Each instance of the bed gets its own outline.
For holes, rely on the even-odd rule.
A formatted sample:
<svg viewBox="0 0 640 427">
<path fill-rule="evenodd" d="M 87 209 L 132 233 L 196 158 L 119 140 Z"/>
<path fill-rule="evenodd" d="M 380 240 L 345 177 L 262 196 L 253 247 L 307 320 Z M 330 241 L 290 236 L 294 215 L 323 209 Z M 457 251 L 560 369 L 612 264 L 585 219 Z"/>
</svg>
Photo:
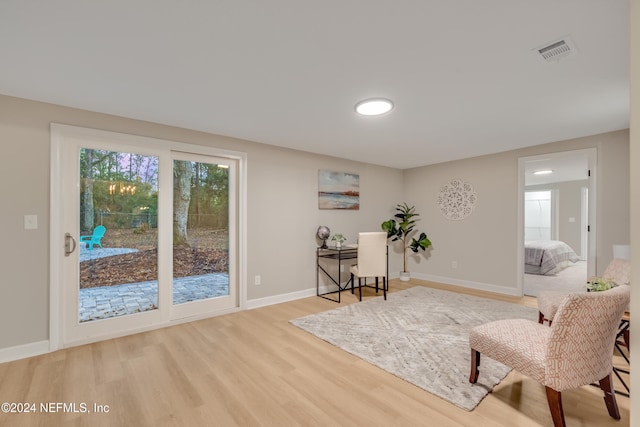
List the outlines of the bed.
<svg viewBox="0 0 640 427">
<path fill-rule="evenodd" d="M 554 240 L 544 241 L 525 241 L 525 273 L 544 275 L 552 275 L 560 271 L 573 263 L 579 261 L 579 258 L 570 246 L 563 242 Z"/>
</svg>

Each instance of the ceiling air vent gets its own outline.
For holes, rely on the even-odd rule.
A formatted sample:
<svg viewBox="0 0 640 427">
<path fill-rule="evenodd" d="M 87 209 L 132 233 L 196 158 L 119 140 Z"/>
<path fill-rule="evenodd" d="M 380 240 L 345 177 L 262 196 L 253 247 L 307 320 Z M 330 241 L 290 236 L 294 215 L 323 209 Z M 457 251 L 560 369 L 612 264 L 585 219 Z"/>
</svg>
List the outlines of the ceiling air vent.
<svg viewBox="0 0 640 427">
<path fill-rule="evenodd" d="M 561 39 L 553 42 L 542 47 L 536 48 L 535 51 L 539 54 L 541 58 L 547 62 L 559 61 L 560 60 L 576 53 L 577 51 L 576 47 L 572 40 L 568 36 Z"/>
</svg>

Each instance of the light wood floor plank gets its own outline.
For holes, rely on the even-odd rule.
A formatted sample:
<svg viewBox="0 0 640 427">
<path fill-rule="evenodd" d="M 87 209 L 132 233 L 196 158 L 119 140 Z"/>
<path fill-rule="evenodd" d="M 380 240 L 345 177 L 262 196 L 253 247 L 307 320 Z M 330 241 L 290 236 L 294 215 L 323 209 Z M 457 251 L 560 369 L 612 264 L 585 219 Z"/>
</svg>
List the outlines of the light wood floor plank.
<svg viewBox="0 0 640 427">
<path fill-rule="evenodd" d="M 73 414 L 66 413 L 0 414 L 0 426 L 254 426 L 471 426 L 475 427 L 552 426 L 544 390 L 538 383 L 515 372 L 510 373 L 473 411 L 467 412 L 291 325 L 288 320 L 356 302 L 356 297 L 344 291 L 342 305 L 315 297 L 188 323 L 154 331 L 63 350 L 54 353 L 0 365 L 0 397 L 6 402 L 59 402 L 109 405 L 109 413 Z M 623 420 L 617 422 L 609 417 L 598 388 L 589 386 L 562 393 L 567 426 L 596 427 L 624 427 L 629 425 L 629 398 L 617 396 Z M 413 286 L 429 286 L 536 307 L 535 299 L 511 297 L 416 280 L 407 283 L 391 280 L 391 291 L 397 291 Z M 375 291 L 366 289 L 365 298 L 373 296 Z"/>
</svg>

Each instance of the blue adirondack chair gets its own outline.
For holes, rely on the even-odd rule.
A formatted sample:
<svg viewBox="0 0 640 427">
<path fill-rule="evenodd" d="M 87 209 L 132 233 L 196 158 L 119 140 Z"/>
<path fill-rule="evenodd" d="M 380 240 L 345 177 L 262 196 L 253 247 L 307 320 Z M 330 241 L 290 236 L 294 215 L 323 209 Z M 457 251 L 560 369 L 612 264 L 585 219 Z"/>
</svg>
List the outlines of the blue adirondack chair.
<svg viewBox="0 0 640 427">
<path fill-rule="evenodd" d="M 88 236 L 80 236 L 80 240 L 81 244 L 85 244 L 89 250 L 93 249 L 93 245 L 97 245 L 102 249 L 101 239 L 104 235 L 106 231 L 106 227 L 100 225 L 95 227 L 92 235 Z"/>
</svg>

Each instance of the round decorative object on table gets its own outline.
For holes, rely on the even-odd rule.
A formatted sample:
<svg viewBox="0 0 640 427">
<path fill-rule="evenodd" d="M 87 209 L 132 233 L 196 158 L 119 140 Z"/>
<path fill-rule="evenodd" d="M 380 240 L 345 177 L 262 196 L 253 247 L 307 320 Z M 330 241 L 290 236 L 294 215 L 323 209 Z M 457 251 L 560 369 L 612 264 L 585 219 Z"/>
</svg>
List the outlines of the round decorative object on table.
<svg viewBox="0 0 640 427">
<path fill-rule="evenodd" d="M 471 184 L 459 179 L 453 179 L 441 188 L 439 193 L 437 202 L 443 216 L 452 220 L 461 220 L 470 215 L 475 207 L 477 200 L 477 196 Z"/>
<path fill-rule="evenodd" d="M 327 249 L 326 240 L 329 238 L 330 234 L 330 230 L 328 227 L 324 226 L 319 226 L 319 227 L 316 234 L 317 238 L 321 240 L 323 244 L 319 247 L 322 249 Z"/>
</svg>

